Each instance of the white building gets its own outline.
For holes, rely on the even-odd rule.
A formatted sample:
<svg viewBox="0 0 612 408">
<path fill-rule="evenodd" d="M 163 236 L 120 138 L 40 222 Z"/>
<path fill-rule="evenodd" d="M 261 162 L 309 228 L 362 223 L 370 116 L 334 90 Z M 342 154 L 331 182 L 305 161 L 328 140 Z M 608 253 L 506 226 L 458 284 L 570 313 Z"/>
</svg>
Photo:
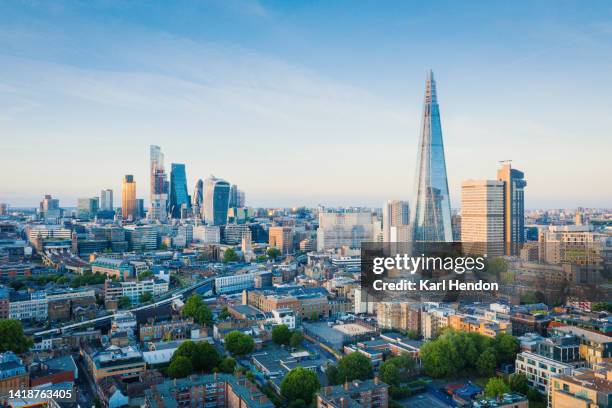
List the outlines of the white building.
<svg viewBox="0 0 612 408">
<path fill-rule="evenodd" d="M 20 320 L 32 320 L 43 321 L 47 319 L 48 315 L 48 301 L 44 292 L 34 292 L 26 299 L 9 302 L 9 319 Z"/>
<path fill-rule="evenodd" d="M 296 319 L 295 314 L 293 310 L 289 308 L 278 309 L 272 310 L 272 321 L 277 325 L 286 325 L 289 329 L 294 330 L 296 327 Z"/>
<path fill-rule="evenodd" d="M 317 230 L 317 251 L 323 251 L 331 249 L 337 249 L 346 246 L 352 248 L 360 248 L 362 242 L 374 240 L 375 236 L 379 229 L 376 224 L 371 212 L 367 211 L 355 211 L 353 212 L 325 212 L 319 213 L 319 226 Z"/>
<path fill-rule="evenodd" d="M 154 298 L 163 294 L 169 290 L 169 282 L 159 279 L 147 279 L 149 280 L 115 282 L 107 281 L 105 285 L 105 298 L 108 300 L 116 300 L 123 296 L 127 296 L 130 300 L 132 304 L 140 304 L 140 297 L 146 293 L 151 293 Z"/>
<path fill-rule="evenodd" d="M 468 249 L 474 253 L 486 254 L 490 256 L 500 256 L 504 254 L 504 182 L 493 180 L 468 180 L 462 182 L 461 197 L 461 241 L 466 244 Z"/>
<path fill-rule="evenodd" d="M 193 228 L 193 240 L 203 243 L 215 244 L 219 244 L 221 240 L 220 233 L 220 226 L 199 225 Z"/>
<path fill-rule="evenodd" d="M 531 352 L 523 351 L 517 355 L 515 363 L 517 373 L 524 373 L 530 386 L 537 389 L 541 393 L 547 396 L 548 400 L 548 405 L 550 408 L 551 404 L 549 393 L 549 386 L 551 382 L 551 377 L 559 375 L 571 375 L 574 367 L 571 365 L 556 361 Z"/>
</svg>

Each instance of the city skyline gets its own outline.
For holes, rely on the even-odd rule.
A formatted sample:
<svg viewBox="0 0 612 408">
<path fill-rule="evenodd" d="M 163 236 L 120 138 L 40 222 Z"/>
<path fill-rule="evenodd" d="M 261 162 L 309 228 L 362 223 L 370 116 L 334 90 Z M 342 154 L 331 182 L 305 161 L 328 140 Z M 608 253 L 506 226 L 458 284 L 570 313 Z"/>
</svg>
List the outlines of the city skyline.
<svg viewBox="0 0 612 408">
<path fill-rule="evenodd" d="M 512 159 L 530 181 L 525 208 L 606 207 L 612 202 L 612 188 L 598 179 L 612 171 L 608 158 L 612 120 L 607 113 L 610 106 L 610 9 L 603 3 L 591 3 L 588 8 L 575 1 L 554 6 L 521 4 L 453 7 L 430 8 L 422 5 L 390 3 L 387 9 L 359 3 L 347 15 L 345 4 L 297 6 L 248 2 L 188 3 L 182 10 L 110 2 L 85 6 L 62 1 L 53 5 L 8 2 L 0 5 L 0 72 L 3 78 L 0 88 L 0 134 L 5 135 L 0 171 L 7 175 L 0 189 L 0 201 L 16 206 L 36 206 L 44 194 L 51 194 L 67 206 L 74 206 L 78 198 L 97 195 L 101 189 L 112 188 L 117 195 L 124 174 L 133 174 L 139 186 L 138 197 L 149 199 L 146 148 L 152 143 L 163 147 L 168 163 L 186 163 L 189 191 L 198 179 L 212 173 L 242 187 L 252 206 L 357 205 L 379 207 L 386 200 L 411 198 L 419 126 L 422 80 L 431 67 L 444 85 L 442 100 L 451 207 L 458 208 L 461 180 L 491 177 L 500 160 Z M 439 30 L 432 36 L 426 26 L 435 22 Z M 232 34 L 231 26 L 240 23 L 240 33 Z M 289 162 L 292 171 L 277 171 Z M 308 30 L 315 22 L 321 30 Z"/>
</svg>

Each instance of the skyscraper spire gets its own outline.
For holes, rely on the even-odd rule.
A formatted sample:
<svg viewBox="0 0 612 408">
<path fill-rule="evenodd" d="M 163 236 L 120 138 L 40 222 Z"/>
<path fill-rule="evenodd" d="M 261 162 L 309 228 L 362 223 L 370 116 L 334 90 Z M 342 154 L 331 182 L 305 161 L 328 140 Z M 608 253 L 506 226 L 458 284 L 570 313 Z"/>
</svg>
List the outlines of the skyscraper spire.
<svg viewBox="0 0 612 408">
<path fill-rule="evenodd" d="M 443 141 L 435 80 L 431 69 L 427 74 L 423 115 L 417 160 L 413 204 L 414 210 L 411 215 L 412 241 L 441 242 L 452 242 L 452 233 L 450 207 Z"/>
</svg>

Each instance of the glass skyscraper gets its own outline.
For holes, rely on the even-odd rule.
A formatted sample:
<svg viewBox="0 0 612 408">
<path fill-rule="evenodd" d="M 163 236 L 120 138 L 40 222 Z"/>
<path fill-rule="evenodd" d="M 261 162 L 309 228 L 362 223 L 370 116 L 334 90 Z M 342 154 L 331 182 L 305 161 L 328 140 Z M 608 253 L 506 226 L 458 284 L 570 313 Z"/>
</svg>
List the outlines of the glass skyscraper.
<svg viewBox="0 0 612 408">
<path fill-rule="evenodd" d="M 228 209 L 230 192 L 230 185 L 227 181 L 211 176 L 204 181 L 204 217 L 207 224 L 212 225 L 223 225 L 227 224 Z"/>
<path fill-rule="evenodd" d="M 437 100 L 436 86 L 432 70 L 427 77 L 422 121 L 418 152 L 413 203 L 414 210 L 411 215 L 412 241 L 417 242 L 453 242 L 452 233 L 450 204 L 442 133 L 438 101 Z"/>
<path fill-rule="evenodd" d="M 170 204 L 169 211 L 172 218 L 181 218 L 181 209 L 184 204 L 188 209 L 190 204 L 187 187 L 185 164 L 173 163 L 171 164 L 170 183 Z"/>
</svg>

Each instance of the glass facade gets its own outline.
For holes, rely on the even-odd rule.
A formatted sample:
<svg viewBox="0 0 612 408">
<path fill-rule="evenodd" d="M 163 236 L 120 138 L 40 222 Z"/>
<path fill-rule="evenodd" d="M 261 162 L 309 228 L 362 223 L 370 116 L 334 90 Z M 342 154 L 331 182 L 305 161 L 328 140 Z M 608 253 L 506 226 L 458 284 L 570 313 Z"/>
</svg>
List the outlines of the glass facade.
<svg viewBox="0 0 612 408">
<path fill-rule="evenodd" d="M 418 152 L 413 204 L 414 209 L 411 220 L 412 238 L 414 242 L 452 242 L 452 231 L 450 205 L 444 150 L 439 109 L 437 98 L 436 86 L 432 71 L 427 76 L 423 115 Z"/>
<path fill-rule="evenodd" d="M 210 225 L 225 225 L 227 222 L 228 210 L 230 191 L 230 183 L 212 176 L 204 181 L 204 213 L 206 223 Z"/>
<path fill-rule="evenodd" d="M 173 163 L 171 164 L 170 185 L 170 204 L 169 211 L 172 218 L 180 218 L 182 205 L 186 205 L 187 209 L 190 205 L 187 187 L 186 173 L 184 164 Z"/>
</svg>

